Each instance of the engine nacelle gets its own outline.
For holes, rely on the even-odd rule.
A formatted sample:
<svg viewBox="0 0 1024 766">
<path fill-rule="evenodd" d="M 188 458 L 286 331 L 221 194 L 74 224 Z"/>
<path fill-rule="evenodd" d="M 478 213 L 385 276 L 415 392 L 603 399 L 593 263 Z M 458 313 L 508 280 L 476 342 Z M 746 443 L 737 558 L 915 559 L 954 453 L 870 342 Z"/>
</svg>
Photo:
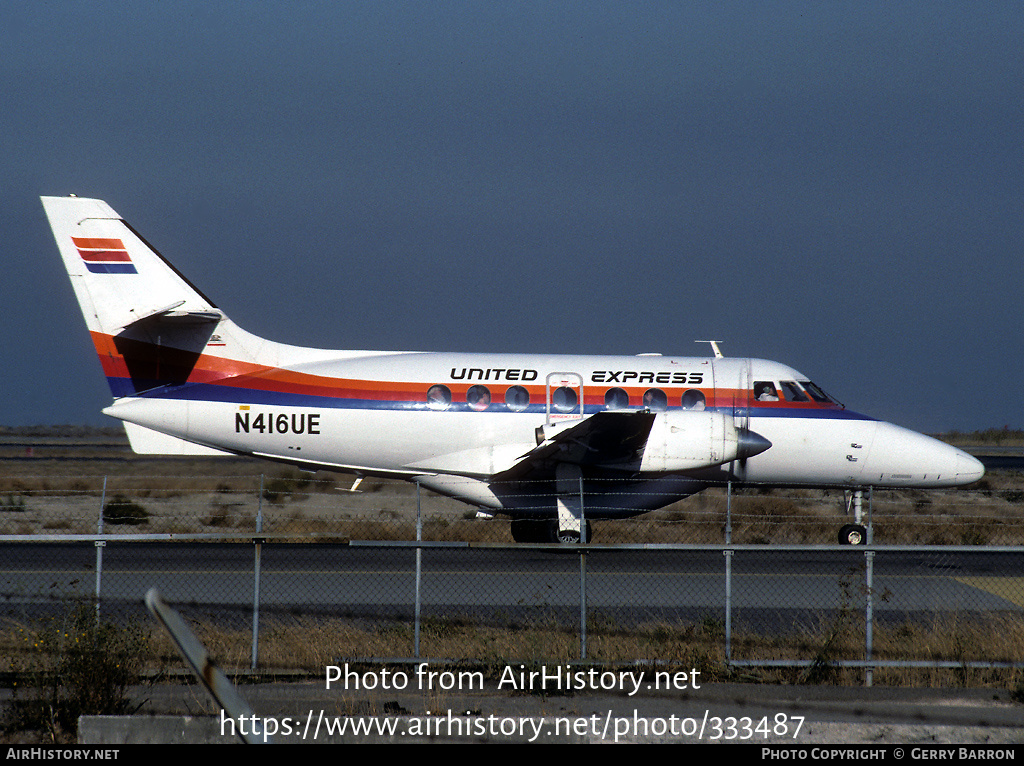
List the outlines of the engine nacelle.
<svg viewBox="0 0 1024 766">
<path fill-rule="evenodd" d="M 710 467 L 753 456 L 771 448 L 771 442 L 747 429 L 736 426 L 731 415 L 705 411 L 671 411 L 659 413 L 655 418 L 644 450 L 640 468 L 641 472 L 677 472 Z"/>
</svg>

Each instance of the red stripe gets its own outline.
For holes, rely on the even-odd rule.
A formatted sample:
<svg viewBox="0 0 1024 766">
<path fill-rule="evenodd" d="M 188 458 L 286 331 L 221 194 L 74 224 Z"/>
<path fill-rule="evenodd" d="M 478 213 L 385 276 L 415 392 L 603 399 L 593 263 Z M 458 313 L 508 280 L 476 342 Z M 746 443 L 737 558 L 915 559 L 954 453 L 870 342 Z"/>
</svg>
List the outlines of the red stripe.
<svg viewBox="0 0 1024 766">
<path fill-rule="evenodd" d="M 79 253 L 84 260 L 92 262 L 132 262 L 127 251 L 121 250 L 117 251 L 105 250 L 83 250 L 79 249 Z"/>
</svg>

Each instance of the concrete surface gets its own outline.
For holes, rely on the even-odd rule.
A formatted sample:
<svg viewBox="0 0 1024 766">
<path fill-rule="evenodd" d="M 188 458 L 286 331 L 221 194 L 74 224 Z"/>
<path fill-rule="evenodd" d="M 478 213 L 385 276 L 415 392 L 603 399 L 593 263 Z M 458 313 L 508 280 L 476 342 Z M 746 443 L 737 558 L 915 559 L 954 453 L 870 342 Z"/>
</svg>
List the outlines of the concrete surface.
<svg viewBox="0 0 1024 766">
<path fill-rule="evenodd" d="M 276 682 L 238 687 L 259 719 L 224 722 L 201 687 L 179 684 L 138 688 L 141 712 L 131 717 L 86 717 L 80 722 L 79 743 L 105 746 L 136 743 L 235 743 L 240 727 L 248 731 L 264 721 L 274 743 L 413 742 L 722 742 L 793 744 L 1009 744 L 1024 742 L 1024 707 L 1010 701 L 1008 692 L 1000 690 L 813 687 L 706 684 L 699 689 L 671 692 L 644 689 L 636 693 L 582 693 L 555 695 L 495 693 L 494 689 L 456 693 L 351 692 L 325 688 L 325 682 Z M 369 726 L 368 731 L 326 734 L 327 723 L 337 724 Z"/>
</svg>

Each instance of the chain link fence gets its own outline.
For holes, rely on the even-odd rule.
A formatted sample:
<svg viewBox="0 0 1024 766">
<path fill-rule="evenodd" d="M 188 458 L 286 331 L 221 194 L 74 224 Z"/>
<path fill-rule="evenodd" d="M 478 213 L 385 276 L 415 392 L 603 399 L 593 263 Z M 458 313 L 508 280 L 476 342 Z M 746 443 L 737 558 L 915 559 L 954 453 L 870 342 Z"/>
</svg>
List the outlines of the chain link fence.
<svg viewBox="0 0 1024 766">
<path fill-rule="evenodd" d="M 416 540 L 418 519 L 423 540 L 471 542 L 512 542 L 507 518 L 486 519 L 467 505 L 406 483 L 367 478 L 357 481 L 333 475 L 284 470 L 269 475 L 255 471 L 220 475 L 189 473 L 186 461 L 176 473 L 173 460 L 164 473 L 145 473 L 146 461 L 135 461 L 116 474 L 68 475 L 13 473 L 0 477 L 0 535 L 120 533 L 196 534 L 264 533 L 303 536 L 314 535 L 373 540 Z M 731 488 L 717 485 L 659 510 L 622 520 L 594 520 L 594 543 L 821 544 L 835 541 L 838 528 L 850 520 L 851 497 L 841 489 L 791 489 Z M 881 544 L 970 545 L 1024 545 L 1024 481 L 1017 472 L 991 474 L 969 490 L 876 490 L 865 496 L 863 512 L 871 517 L 874 542 Z M 583 496 L 584 510 L 591 492 L 602 495 L 602 505 L 608 505 L 608 490 L 598 482 L 589 482 Z M 622 493 L 624 507 L 631 502 L 628 493 Z M 646 499 L 657 492 L 646 487 Z"/>
<path fill-rule="evenodd" d="M 534 661 L 663 662 L 743 673 L 784 667 L 792 680 L 811 680 L 851 669 L 863 674 L 918 668 L 967 676 L 1018 666 L 1024 640 L 1024 496 L 1014 472 L 994 473 L 969 491 L 870 491 L 862 507 L 873 545 L 853 547 L 835 545 L 837 529 L 849 520 L 850 496 L 841 490 L 714 487 L 655 512 L 623 520 L 594 520 L 591 545 L 513 544 L 508 519 L 482 517 L 463 504 L 408 484 L 366 478 L 354 489 L 338 477 L 285 470 L 264 475 L 242 460 L 238 474 L 212 475 L 189 472 L 190 463 L 129 461 L 118 473 L 89 475 L 9 471 L 0 484 L 0 606 L 8 626 L 17 626 L 75 601 L 93 600 L 104 615 L 143 620 L 143 594 L 154 585 L 189 617 L 222 665 L 235 668 L 319 669 L 340 659 L 390 660 L 426 658 L 463 662 Z"/>
</svg>

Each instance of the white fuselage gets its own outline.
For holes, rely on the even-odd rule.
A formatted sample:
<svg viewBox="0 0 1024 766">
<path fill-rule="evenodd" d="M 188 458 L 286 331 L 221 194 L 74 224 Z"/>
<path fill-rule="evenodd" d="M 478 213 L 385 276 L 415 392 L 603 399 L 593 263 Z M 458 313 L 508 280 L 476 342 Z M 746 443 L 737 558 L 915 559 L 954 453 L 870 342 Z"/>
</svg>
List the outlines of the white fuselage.
<svg viewBox="0 0 1024 766">
<path fill-rule="evenodd" d="M 586 493 L 597 515 L 620 516 L 661 507 L 717 481 L 844 487 L 946 487 L 970 483 L 984 474 L 981 464 L 967 454 L 928 437 L 848 411 L 801 374 L 779 363 L 753 359 L 640 356 L 573 356 L 332 351 L 279 344 L 243 331 L 103 201 L 72 196 L 41 198 L 59 250 L 115 401 L 104 412 L 124 420 L 135 451 L 167 454 L 206 450 L 257 456 L 300 466 L 406 478 L 480 506 L 524 517 L 558 514 L 560 529 L 583 514 L 568 498 Z"/>
<path fill-rule="evenodd" d="M 308 467 L 323 467 L 365 474 L 423 478 L 424 483 L 478 505 L 501 510 L 505 504 L 488 485 L 488 478 L 507 470 L 538 445 L 537 429 L 566 427 L 603 410 L 651 409 L 667 426 L 659 432 L 667 439 L 691 420 L 701 428 L 709 415 L 761 435 L 772 447 L 750 458 L 719 463 L 712 457 L 688 470 L 670 472 L 703 481 L 729 480 L 759 484 L 859 487 L 950 487 L 975 481 L 984 472 L 975 458 L 935 439 L 851 412 L 831 400 L 811 396 L 807 377 L 781 364 L 757 359 L 708 358 L 490 355 L 423 353 L 384 353 L 294 365 L 123 398 L 106 410 L 108 414 L 162 433 L 232 453 L 256 455 Z M 755 400 L 755 383 L 771 382 L 777 395 L 774 401 Z M 641 464 L 633 480 L 656 476 Z"/>
</svg>

